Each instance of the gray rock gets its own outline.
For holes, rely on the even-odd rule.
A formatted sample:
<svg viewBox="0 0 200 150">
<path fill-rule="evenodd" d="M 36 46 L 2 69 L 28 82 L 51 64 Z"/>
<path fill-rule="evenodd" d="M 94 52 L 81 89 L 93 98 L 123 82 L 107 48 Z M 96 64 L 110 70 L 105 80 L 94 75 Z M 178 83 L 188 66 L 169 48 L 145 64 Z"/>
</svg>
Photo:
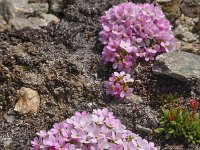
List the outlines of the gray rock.
<svg viewBox="0 0 200 150">
<path fill-rule="evenodd" d="M 32 4 L 28 4 L 24 9 L 24 12 L 28 14 L 31 14 L 36 12 L 38 14 L 43 13 L 47 13 L 48 11 L 48 7 L 49 7 L 48 3 L 30 3 Z"/>
<path fill-rule="evenodd" d="M 0 32 L 6 29 L 7 28 L 7 24 L 1 15 L 0 16 Z"/>
<path fill-rule="evenodd" d="M 191 32 L 190 32 L 188 28 L 181 25 L 179 25 L 176 29 L 175 27 L 174 34 L 176 38 L 177 36 L 177 38 L 182 40 L 186 42 L 192 42 L 196 41 L 198 37 L 194 34 Z"/>
<path fill-rule="evenodd" d="M 14 7 L 19 7 L 17 8 L 24 7 L 28 4 L 28 0 L 9 0 L 13 3 Z"/>
<path fill-rule="evenodd" d="M 9 146 L 12 142 L 12 138 L 2 138 L 4 137 L 0 138 L 1 140 L 0 141 L 2 141 L 4 146 L 5 147 Z"/>
<path fill-rule="evenodd" d="M 153 130 L 149 128 L 144 127 L 138 124 L 136 124 L 136 130 L 137 130 L 144 133 L 148 134 L 152 134 L 153 132 Z"/>
<path fill-rule="evenodd" d="M 139 96 L 134 94 L 130 94 L 127 98 L 126 96 L 126 101 L 129 101 L 134 104 L 139 104 L 143 103 L 143 99 Z"/>
<path fill-rule="evenodd" d="M 183 41 L 188 42 L 193 42 L 197 40 L 197 39 L 193 33 L 191 32 L 183 32 L 183 38 L 184 36 Z"/>
<path fill-rule="evenodd" d="M 153 73 L 161 75 L 164 75 L 169 76 L 175 78 L 179 80 L 186 81 L 196 80 L 200 80 L 200 56 L 191 53 L 183 52 L 179 52 L 173 51 L 175 52 L 171 52 L 159 55 L 156 59 L 156 61 L 153 67 Z"/>
<path fill-rule="evenodd" d="M 5 118 L 7 122 L 12 124 L 14 122 L 15 118 L 13 115 L 8 115 L 7 113 L 5 114 L 4 115 L 4 120 Z"/>
<path fill-rule="evenodd" d="M 180 6 L 182 13 L 187 16 L 192 17 L 198 16 L 198 13 L 200 13 L 199 8 L 200 10 L 200 1 L 198 0 L 183 0 L 182 4 Z"/>
<path fill-rule="evenodd" d="M 40 104 L 40 98 L 38 92 L 29 88 L 22 87 L 21 89 L 17 91 L 17 99 L 18 101 L 15 106 L 14 110 L 20 113 L 24 114 L 30 112 L 34 113 L 36 114 Z"/>
<path fill-rule="evenodd" d="M 29 27 L 34 29 L 38 29 L 42 26 L 46 26 L 48 23 L 47 21 L 41 18 L 35 17 L 31 17 L 27 19 L 25 18 L 16 18 L 12 20 L 12 24 L 14 28 L 19 30 L 20 29 L 24 28 L 25 27 Z"/>
<path fill-rule="evenodd" d="M 13 1 L 1 0 L 0 1 L 0 16 L 2 16 L 5 21 L 9 24 L 10 24 L 10 22 L 15 16 L 15 11 L 14 6 L 12 2 Z"/>
<path fill-rule="evenodd" d="M 148 106 L 146 107 L 145 108 L 143 113 L 145 114 L 143 115 L 139 118 L 138 117 L 136 123 L 140 125 L 145 128 L 147 128 L 154 129 L 158 127 L 158 119 L 157 121 L 158 112 L 157 112 L 153 110 Z"/>
<path fill-rule="evenodd" d="M 57 23 L 61 20 L 59 18 L 52 14 L 47 14 L 43 13 L 42 15 L 41 13 L 41 17 L 47 22 L 48 22 L 48 23 L 53 21 L 53 22 Z"/>
<path fill-rule="evenodd" d="M 63 10 L 63 5 L 64 7 L 63 0 L 50 0 L 50 8 L 52 12 L 57 13 L 61 13 Z"/>
</svg>

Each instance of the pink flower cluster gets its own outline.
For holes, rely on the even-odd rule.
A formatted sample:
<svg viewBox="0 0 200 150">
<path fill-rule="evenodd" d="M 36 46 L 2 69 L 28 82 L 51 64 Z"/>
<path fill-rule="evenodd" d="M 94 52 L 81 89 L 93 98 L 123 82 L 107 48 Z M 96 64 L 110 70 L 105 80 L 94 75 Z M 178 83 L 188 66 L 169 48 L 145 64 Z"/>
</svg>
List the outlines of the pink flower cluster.
<svg viewBox="0 0 200 150">
<path fill-rule="evenodd" d="M 103 30 L 99 33 L 101 42 L 105 46 L 102 53 L 103 60 L 105 64 L 109 62 L 113 63 L 113 68 L 121 71 L 130 72 L 132 66 L 134 62 L 140 58 L 144 59 L 148 61 L 154 60 L 157 55 L 174 49 L 175 45 L 175 39 L 172 33 L 170 24 L 163 13 L 160 8 L 157 7 L 152 4 L 135 4 L 128 2 L 117 5 L 105 12 L 105 15 L 100 18 L 100 22 L 102 26 Z"/>
<path fill-rule="evenodd" d="M 32 146 L 31 150 L 157 150 L 157 149 L 152 142 L 148 143 L 148 141 L 142 138 L 128 130 L 126 130 L 125 126 L 117 119 L 113 115 L 113 113 L 108 111 L 109 110 L 107 108 L 94 110 L 92 114 L 85 112 L 77 112 L 71 118 L 59 123 L 55 123 L 52 129 L 48 131 L 43 130 L 37 133 L 39 137 L 35 137 L 32 142 Z"/>
<path fill-rule="evenodd" d="M 106 94 L 111 94 L 111 95 L 116 97 L 117 98 L 123 98 L 129 95 L 133 92 L 133 89 L 128 87 L 128 84 L 134 81 L 131 77 L 130 74 L 127 74 L 123 71 L 119 73 L 118 72 L 114 72 L 110 78 L 108 79 L 110 80 L 105 82 Z"/>
</svg>

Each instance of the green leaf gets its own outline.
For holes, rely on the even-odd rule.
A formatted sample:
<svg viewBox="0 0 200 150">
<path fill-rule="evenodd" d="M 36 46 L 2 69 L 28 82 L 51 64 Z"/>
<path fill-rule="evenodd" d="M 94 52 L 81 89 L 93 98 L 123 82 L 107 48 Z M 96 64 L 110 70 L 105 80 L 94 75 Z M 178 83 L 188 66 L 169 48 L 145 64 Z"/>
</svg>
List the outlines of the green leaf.
<svg viewBox="0 0 200 150">
<path fill-rule="evenodd" d="M 163 120 L 165 121 L 160 121 L 160 125 L 164 125 L 169 121 L 167 120 Z"/>
<path fill-rule="evenodd" d="M 168 118 L 168 110 L 167 110 L 163 107 L 162 106 L 161 111 L 162 113 L 164 118 Z"/>
<path fill-rule="evenodd" d="M 171 131 L 170 129 L 168 133 L 173 134 L 174 132 L 174 130 L 172 128 Z"/>
<path fill-rule="evenodd" d="M 161 133 L 165 131 L 165 128 L 158 128 L 153 131 L 156 133 Z"/>
<path fill-rule="evenodd" d="M 176 126 L 177 125 L 176 121 L 171 121 L 171 125 Z"/>
<path fill-rule="evenodd" d="M 171 136 L 173 134 L 168 132 L 166 135 L 166 139 L 169 139 Z"/>
</svg>

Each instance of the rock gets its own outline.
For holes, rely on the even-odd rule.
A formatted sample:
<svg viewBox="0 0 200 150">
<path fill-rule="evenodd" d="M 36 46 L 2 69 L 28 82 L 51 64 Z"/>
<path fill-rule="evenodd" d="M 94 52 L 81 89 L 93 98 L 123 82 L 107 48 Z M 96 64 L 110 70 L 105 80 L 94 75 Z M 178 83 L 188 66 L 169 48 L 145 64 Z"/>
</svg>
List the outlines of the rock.
<svg viewBox="0 0 200 150">
<path fill-rule="evenodd" d="M 22 58 L 27 56 L 27 53 L 25 51 L 26 49 L 23 45 L 19 44 L 15 46 L 11 46 L 10 45 L 9 50 L 12 51 L 15 57 L 21 57 Z"/>
<path fill-rule="evenodd" d="M 153 130 L 149 128 L 144 127 L 138 124 L 136 124 L 136 130 L 140 131 L 140 132 L 148 134 L 152 134 L 153 132 Z"/>
<path fill-rule="evenodd" d="M 128 97 L 127 96 L 125 101 L 130 101 L 130 102 L 135 104 L 139 104 L 143 103 L 143 99 L 139 96 L 134 94 L 130 94 Z"/>
<path fill-rule="evenodd" d="M 31 72 L 32 73 L 27 73 L 23 72 L 21 76 L 21 78 L 22 82 L 27 84 L 34 85 L 42 85 L 40 84 L 44 83 L 44 81 L 43 77 L 38 75 L 38 74 Z"/>
<path fill-rule="evenodd" d="M 27 6 L 28 2 L 28 0 L 9 0 L 13 3 L 14 7 L 18 7 L 18 8 Z"/>
<path fill-rule="evenodd" d="M 182 4 L 182 0 L 158 0 L 154 2 L 158 5 L 161 5 L 162 10 L 163 10 L 166 16 L 172 23 L 176 21 L 176 19 L 181 15 L 180 6 L 181 2 Z"/>
<path fill-rule="evenodd" d="M 145 128 L 147 128 L 154 129 L 158 127 L 158 119 L 157 121 L 158 112 L 157 112 L 153 110 L 152 110 L 149 106 L 145 107 L 143 114 L 144 113 L 139 119 L 138 117 L 136 123 L 140 125 Z"/>
<path fill-rule="evenodd" d="M 177 40 L 176 45 L 176 50 L 179 51 L 183 51 L 196 54 L 200 55 L 200 44 L 196 43 L 198 42 L 189 43 L 179 40 Z"/>
<path fill-rule="evenodd" d="M 56 23 L 57 23 L 61 20 L 55 16 L 56 15 L 42 13 L 41 15 L 41 19 L 40 17 L 30 17 L 27 19 L 28 18 L 24 18 L 16 17 L 16 18 L 12 20 L 12 24 L 14 28 L 18 30 L 23 28 L 25 27 L 29 27 L 35 29 L 40 29 L 40 27 L 45 26 L 47 26 L 49 22 L 53 22 L 52 21 Z"/>
<path fill-rule="evenodd" d="M 200 29 L 199 31 L 200 27 L 200 12 L 199 14 L 198 23 L 196 24 L 195 29 L 198 33 L 200 36 Z"/>
<path fill-rule="evenodd" d="M 186 81 L 196 80 L 200 80 L 200 56 L 191 53 L 183 52 L 178 52 L 174 51 L 176 52 L 171 52 L 159 55 L 156 59 L 156 61 L 153 67 L 153 73 L 160 75 L 164 75 L 169 76 L 175 78 L 179 80 Z"/>
<path fill-rule="evenodd" d="M 48 3 L 33 3 L 29 4 L 25 7 L 23 11 L 25 12 L 23 13 L 29 14 L 38 13 L 36 14 L 47 13 L 48 11 L 48 7 L 49 7 Z"/>
<path fill-rule="evenodd" d="M 184 36 L 183 41 L 188 42 L 193 42 L 197 40 L 197 36 L 196 38 L 193 33 L 189 32 L 183 32 L 183 38 Z"/>
<path fill-rule="evenodd" d="M 43 13 L 42 15 L 41 13 L 41 17 L 45 20 L 47 21 L 45 22 L 49 22 L 48 23 L 53 21 L 53 22 L 57 23 L 61 20 L 59 18 L 52 14 L 47 14 Z"/>
<path fill-rule="evenodd" d="M 0 1 L 0 16 L 2 16 L 5 21 L 9 24 L 10 24 L 10 22 L 15 16 L 15 11 L 14 6 L 12 2 L 13 1 L 1 0 Z"/>
<path fill-rule="evenodd" d="M 63 0 L 50 0 L 50 10 L 54 13 L 61 13 L 63 10 L 63 5 L 64 7 Z"/>
<path fill-rule="evenodd" d="M 14 122 L 15 118 L 13 115 L 8 115 L 7 113 L 5 114 L 4 115 L 4 120 L 5 118 L 7 122 L 12 124 Z"/>
<path fill-rule="evenodd" d="M 182 13 L 187 16 L 192 17 L 197 17 L 200 12 L 199 10 L 200 8 L 200 1 L 198 0 L 183 0 L 183 1 L 180 6 L 181 10 Z"/>
<path fill-rule="evenodd" d="M 39 107 L 40 102 L 40 98 L 38 92 L 29 88 L 22 87 L 21 89 L 17 91 L 17 99 L 18 101 L 15 106 L 14 110 L 20 113 L 24 114 L 29 112 L 36 113 L 37 113 L 37 111 Z"/>
<path fill-rule="evenodd" d="M 165 146 L 166 147 L 162 149 L 165 150 L 183 150 L 184 148 L 183 144 L 181 145 L 174 145 L 176 146 L 166 144 Z M 194 149 L 193 148 L 193 150 L 194 150 Z"/>
<path fill-rule="evenodd" d="M 48 1 L 46 0 L 29 0 L 28 3 L 46 3 Z"/>
<path fill-rule="evenodd" d="M 45 22 L 45 21 L 44 19 L 35 17 L 31 17 L 27 19 L 25 18 L 17 18 L 13 19 L 12 24 L 14 28 L 18 30 L 23 28 L 25 27 L 29 27 L 34 29 L 38 29 L 42 26 L 45 26 L 49 23 Z"/>
<path fill-rule="evenodd" d="M 12 142 L 12 138 L 2 138 L 4 137 L 0 138 L 0 140 L 3 144 L 5 148 L 6 147 L 9 146 Z"/>
<path fill-rule="evenodd" d="M 174 34 L 176 38 L 177 36 L 177 38 L 182 40 L 186 42 L 193 42 L 198 40 L 198 38 L 197 40 L 198 36 L 189 31 L 188 32 L 188 28 L 184 27 L 181 25 L 179 25 L 176 29 L 175 27 Z"/>
<path fill-rule="evenodd" d="M 187 28 L 187 31 L 193 32 L 191 31 L 193 30 L 195 25 L 198 23 L 199 19 L 198 17 L 193 18 L 185 16 L 184 14 L 180 14 L 182 15 L 176 20 L 175 24 L 176 26 L 180 26 L 180 25 Z"/>
<path fill-rule="evenodd" d="M 1 15 L 0 16 L 0 32 L 1 32 L 7 28 L 7 24 Z"/>
</svg>

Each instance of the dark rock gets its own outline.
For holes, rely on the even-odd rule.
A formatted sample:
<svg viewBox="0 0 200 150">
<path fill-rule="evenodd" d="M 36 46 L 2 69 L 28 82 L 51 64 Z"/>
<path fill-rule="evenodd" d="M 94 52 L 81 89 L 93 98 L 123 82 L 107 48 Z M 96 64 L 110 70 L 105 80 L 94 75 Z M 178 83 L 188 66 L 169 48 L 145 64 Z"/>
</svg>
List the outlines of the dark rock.
<svg viewBox="0 0 200 150">
<path fill-rule="evenodd" d="M 200 1 L 198 0 L 183 0 L 182 4 L 180 6 L 182 13 L 186 16 L 193 17 L 197 17 L 200 12 Z"/>
<path fill-rule="evenodd" d="M 173 23 L 175 22 L 177 18 L 181 16 L 180 4 L 182 3 L 182 0 L 160 0 L 153 2 L 159 5 L 161 5 L 161 7 L 165 14 L 167 18 L 168 19 Z"/>
<path fill-rule="evenodd" d="M 153 67 L 153 72 L 156 74 L 160 74 L 168 76 L 175 78 L 179 80 L 187 81 L 196 80 L 200 80 L 200 56 L 193 54 L 185 52 L 178 52 L 174 51 L 176 52 L 171 52 L 160 55 L 156 58 L 156 61 Z"/>
</svg>

